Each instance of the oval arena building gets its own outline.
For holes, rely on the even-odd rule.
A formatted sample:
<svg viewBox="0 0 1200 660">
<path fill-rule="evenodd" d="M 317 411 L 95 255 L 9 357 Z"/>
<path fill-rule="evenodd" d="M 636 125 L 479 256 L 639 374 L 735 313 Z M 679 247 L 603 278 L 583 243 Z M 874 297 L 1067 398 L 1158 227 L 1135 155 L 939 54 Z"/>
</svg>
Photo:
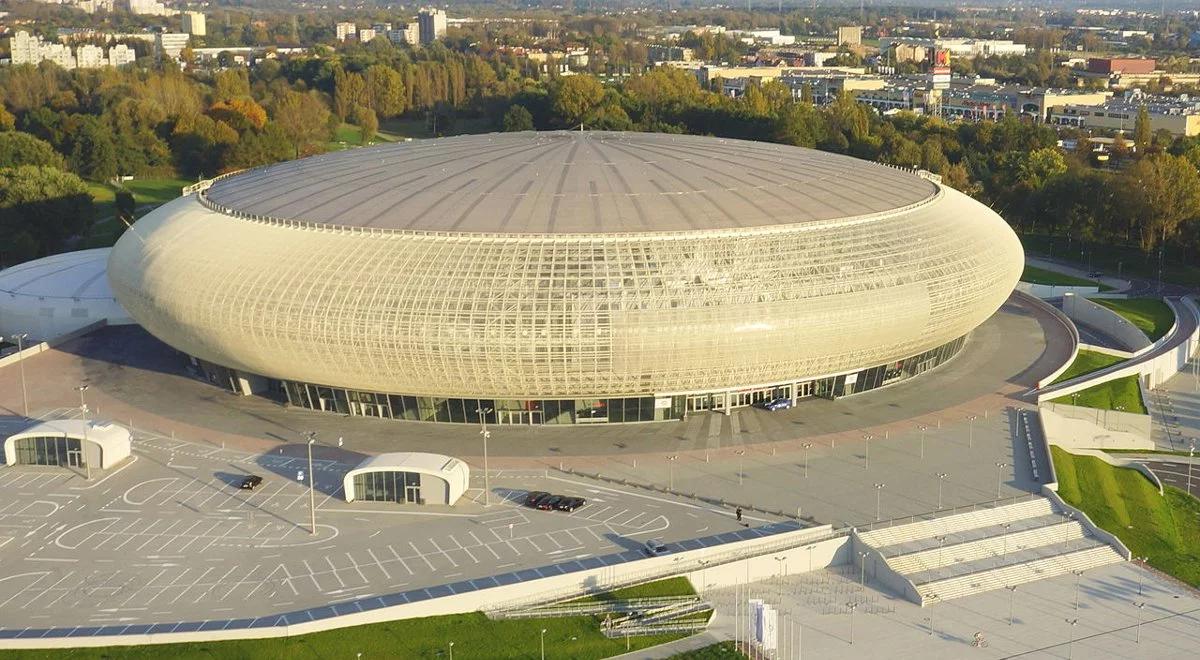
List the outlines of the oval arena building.
<svg viewBox="0 0 1200 660">
<path fill-rule="evenodd" d="M 851 395 L 900 382 L 949 361 L 1008 296 L 1022 271 L 1023 253 L 1016 236 L 996 213 L 931 176 L 804 148 L 706 137 L 638 133 L 558 132 L 464 136 L 345 151 L 250 170 L 216 179 L 143 217 L 114 247 L 107 267 L 112 290 L 127 312 L 152 334 L 189 356 L 214 380 L 244 393 L 268 392 L 297 406 L 346 414 L 435 422 L 480 422 L 530 424 L 614 423 L 679 419 L 694 411 L 732 409 L 765 400 Z"/>
</svg>

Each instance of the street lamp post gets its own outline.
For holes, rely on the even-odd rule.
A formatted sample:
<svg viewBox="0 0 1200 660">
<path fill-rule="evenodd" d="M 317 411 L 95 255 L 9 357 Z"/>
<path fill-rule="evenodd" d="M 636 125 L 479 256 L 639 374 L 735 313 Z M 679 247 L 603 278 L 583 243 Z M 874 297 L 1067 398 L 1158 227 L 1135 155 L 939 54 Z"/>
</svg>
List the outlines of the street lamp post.
<svg viewBox="0 0 1200 660">
<path fill-rule="evenodd" d="M 810 545 L 806 548 L 808 552 L 808 569 L 810 573 L 812 570 L 812 556 L 815 545 Z"/>
<path fill-rule="evenodd" d="M 863 438 L 865 442 L 865 458 L 864 469 L 869 469 L 869 459 L 870 441 L 875 437 L 871 434 L 865 434 Z"/>
<path fill-rule="evenodd" d="M 1079 590 L 1081 577 L 1083 574 L 1083 570 L 1073 570 L 1072 573 L 1076 576 L 1075 587 L 1075 594 L 1074 609 L 1077 610 L 1079 609 Z"/>
<path fill-rule="evenodd" d="M 1139 571 L 1138 570 L 1139 580 L 1138 596 L 1143 596 L 1143 590 L 1145 570 Z M 1142 563 L 1144 569 L 1145 569 L 1149 558 L 1144 556 L 1145 557 L 1133 557 L 1134 560 Z"/>
<path fill-rule="evenodd" d="M 541 660 L 545 660 L 545 650 L 544 637 L 548 629 L 542 628 L 540 632 L 540 646 Z"/>
<path fill-rule="evenodd" d="M 971 415 L 967 418 L 969 422 L 969 448 L 973 448 L 973 430 L 974 424 L 978 417 L 977 415 Z"/>
<path fill-rule="evenodd" d="M 939 543 L 938 564 L 939 569 L 943 564 L 943 559 L 944 547 L 947 537 L 945 536 L 938 536 L 934 538 Z"/>
<path fill-rule="evenodd" d="M 813 447 L 813 443 L 809 442 L 805 442 L 802 446 L 804 450 L 804 475 L 807 480 L 809 473 L 809 450 Z"/>
<path fill-rule="evenodd" d="M 868 552 L 859 552 L 860 562 L 860 587 L 865 588 L 865 560 L 868 556 Z"/>
<path fill-rule="evenodd" d="M 876 503 L 877 504 L 876 511 L 876 521 L 881 520 L 881 493 L 882 489 L 886 487 L 886 484 L 877 482 L 873 484 L 877 492 Z"/>
<path fill-rule="evenodd" d="M 1064 620 L 1071 626 L 1070 632 L 1071 631 L 1068 649 L 1068 660 L 1072 659 L 1073 649 L 1073 644 L 1075 636 L 1075 627 L 1078 622 L 1078 618 Z"/>
<path fill-rule="evenodd" d="M 943 508 L 943 486 L 944 480 L 950 476 L 948 473 L 938 472 L 936 475 L 938 479 L 938 500 L 937 509 L 940 510 Z"/>
<path fill-rule="evenodd" d="M 29 409 L 26 382 L 25 373 L 23 365 L 24 356 L 23 353 L 23 340 L 29 337 L 27 333 L 12 334 L 12 339 L 17 343 L 18 349 L 18 360 L 22 390 L 23 406 L 23 413 L 25 417 L 29 417 Z"/>
<path fill-rule="evenodd" d="M 83 443 L 81 446 L 81 451 L 86 473 L 86 479 L 90 481 L 91 474 L 90 469 L 91 464 L 87 457 L 88 429 L 88 421 L 87 417 L 88 409 L 86 405 L 84 393 L 89 389 L 89 385 L 85 383 L 81 383 L 76 389 L 80 395 L 80 411 L 83 422 Z"/>
<path fill-rule="evenodd" d="M 1005 532 L 1002 538 L 1003 542 L 1002 553 L 1002 559 L 1006 558 L 1007 550 L 1008 535 L 1011 527 L 1011 523 L 1005 523 L 1003 526 Z"/>
<path fill-rule="evenodd" d="M 778 585 L 779 585 L 778 602 L 782 605 L 783 582 L 786 572 L 786 564 L 787 556 L 775 556 L 774 559 L 779 562 Z"/>
<path fill-rule="evenodd" d="M 1133 605 L 1138 609 L 1138 619 L 1135 631 L 1135 643 L 1140 644 L 1140 628 L 1142 624 L 1143 614 L 1143 610 L 1146 604 L 1145 602 L 1134 602 Z"/>
<path fill-rule="evenodd" d="M 1003 480 L 1003 469 L 1009 465 L 1004 462 L 998 462 L 995 464 L 998 470 L 997 491 L 996 499 L 1000 499 Z"/>
<path fill-rule="evenodd" d="M 739 449 L 734 452 L 739 456 L 739 468 L 738 472 L 739 480 L 739 485 L 743 485 L 744 467 L 744 461 L 745 449 Z"/>
<path fill-rule="evenodd" d="M 485 485 L 484 490 L 484 507 L 490 506 L 490 488 L 488 462 L 488 441 L 490 437 L 490 432 L 487 428 L 487 421 L 486 416 L 492 412 L 492 408 L 477 408 L 477 412 L 481 423 L 481 429 L 480 434 L 482 438 L 483 446 L 484 481 Z"/>
<path fill-rule="evenodd" d="M 1189 459 L 1187 471 L 1187 486 L 1186 490 L 1189 495 L 1192 495 L 1191 482 L 1192 484 L 1192 461 L 1194 457 L 1196 446 L 1196 439 L 1194 438 L 1190 441 L 1189 452 Z"/>
<path fill-rule="evenodd" d="M 853 645 L 854 643 L 854 613 L 857 607 L 857 603 L 849 602 L 847 606 L 850 612 L 850 644 Z"/>
<path fill-rule="evenodd" d="M 315 476 L 313 470 L 312 448 L 316 441 L 316 432 L 311 431 L 306 434 L 308 440 L 306 444 L 308 464 L 308 472 L 307 477 L 309 481 L 310 509 L 310 534 L 316 535 L 315 506 Z"/>
<path fill-rule="evenodd" d="M 935 630 L 935 622 L 934 618 L 935 610 L 932 606 L 932 602 L 939 598 L 938 594 L 930 594 L 928 597 L 931 602 L 931 606 L 929 610 L 929 635 L 933 637 Z"/>
<path fill-rule="evenodd" d="M 1004 587 L 1010 591 L 1010 602 L 1009 625 L 1012 627 L 1014 618 L 1014 609 L 1015 593 L 1017 589 L 1017 585 L 1009 585 Z"/>
<path fill-rule="evenodd" d="M 673 468 L 675 461 L 680 457 L 677 455 L 668 455 L 667 457 L 669 468 L 669 486 L 668 490 L 672 491 L 674 490 L 673 481 Z"/>
<path fill-rule="evenodd" d="M 928 426 L 924 424 L 919 425 L 920 433 L 920 458 L 924 459 L 925 434 L 928 428 Z"/>
<path fill-rule="evenodd" d="M 453 660 L 453 650 L 455 642 L 451 641 L 448 644 L 449 656 L 449 660 Z"/>
</svg>

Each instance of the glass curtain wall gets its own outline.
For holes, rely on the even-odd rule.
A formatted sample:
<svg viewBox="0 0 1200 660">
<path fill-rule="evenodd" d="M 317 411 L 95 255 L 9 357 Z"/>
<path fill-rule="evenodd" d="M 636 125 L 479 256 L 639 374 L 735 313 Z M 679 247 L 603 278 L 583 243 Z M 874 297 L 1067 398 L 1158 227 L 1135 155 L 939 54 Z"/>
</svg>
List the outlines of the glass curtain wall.
<svg viewBox="0 0 1200 660">
<path fill-rule="evenodd" d="M 420 474 L 406 471 L 378 471 L 358 474 L 354 476 L 355 497 L 359 500 L 368 501 L 382 501 L 400 503 L 423 503 L 420 487 Z"/>
<path fill-rule="evenodd" d="M 44 436 L 43 437 L 19 438 L 15 442 L 17 464 L 32 465 L 82 467 L 86 465 L 83 454 L 80 439 L 57 436 Z"/>
</svg>

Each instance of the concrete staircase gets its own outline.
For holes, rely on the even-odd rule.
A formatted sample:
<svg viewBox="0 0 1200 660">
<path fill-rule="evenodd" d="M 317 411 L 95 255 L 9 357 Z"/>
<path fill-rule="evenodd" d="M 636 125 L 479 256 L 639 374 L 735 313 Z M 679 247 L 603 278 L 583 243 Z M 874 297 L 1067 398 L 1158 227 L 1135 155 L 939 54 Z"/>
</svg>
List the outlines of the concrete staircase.
<svg viewBox="0 0 1200 660">
<path fill-rule="evenodd" d="M 858 533 L 858 539 L 879 554 L 890 570 L 911 584 L 921 604 L 947 600 L 1122 561 L 1123 555 L 1104 541 L 1093 537 L 1081 522 L 1058 510 L 1050 500 L 1039 497 L 1025 502 Z"/>
</svg>

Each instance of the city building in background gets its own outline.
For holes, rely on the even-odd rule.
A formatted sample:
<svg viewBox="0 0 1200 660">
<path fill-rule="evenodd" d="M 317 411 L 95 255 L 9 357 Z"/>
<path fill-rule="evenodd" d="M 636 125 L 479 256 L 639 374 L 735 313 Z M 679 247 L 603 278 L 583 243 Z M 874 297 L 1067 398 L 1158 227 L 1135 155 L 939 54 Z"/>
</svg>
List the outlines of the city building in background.
<svg viewBox="0 0 1200 660">
<path fill-rule="evenodd" d="M 351 22 L 338 22 L 335 26 L 335 33 L 338 41 L 345 41 L 357 35 L 357 27 L 355 23 Z"/>
<path fill-rule="evenodd" d="M 420 44 L 429 44 L 443 37 L 447 28 L 447 15 L 443 10 L 435 8 L 422 8 L 418 14 L 419 36 Z"/>
<path fill-rule="evenodd" d="M 262 393 L 313 410 L 418 421 L 479 422 L 510 424 L 578 424 L 676 420 L 701 411 L 725 411 L 767 400 L 846 396 L 901 382 L 953 358 L 970 332 L 1004 303 L 1022 270 L 1023 250 L 999 215 L 928 175 L 799 147 L 684 135 L 571 131 L 462 136 L 339 152 L 263 167 L 216 180 L 148 214 L 120 239 L 109 257 L 108 279 L 119 302 L 142 327 L 185 354 L 211 381 L 242 394 Z"/>
<path fill-rule="evenodd" d="M 182 12 L 182 20 L 181 31 L 194 36 L 206 36 L 206 17 L 202 12 L 188 11 Z"/>
</svg>

